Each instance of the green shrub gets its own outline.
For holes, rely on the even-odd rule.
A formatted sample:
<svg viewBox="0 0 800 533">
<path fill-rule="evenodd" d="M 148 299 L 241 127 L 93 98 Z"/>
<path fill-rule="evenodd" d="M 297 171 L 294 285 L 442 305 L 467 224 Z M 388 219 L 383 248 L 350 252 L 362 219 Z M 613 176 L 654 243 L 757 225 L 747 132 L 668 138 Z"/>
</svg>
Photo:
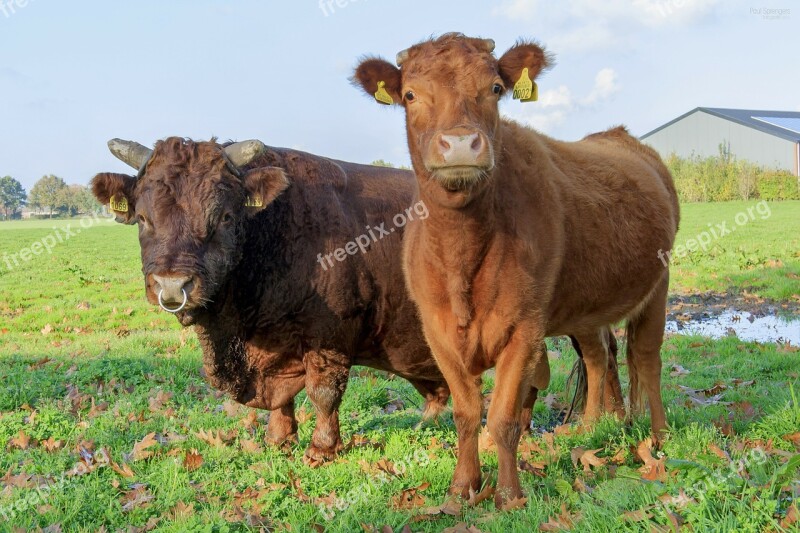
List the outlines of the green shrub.
<svg viewBox="0 0 800 533">
<path fill-rule="evenodd" d="M 737 161 L 722 151 L 719 156 L 702 158 L 700 157 L 682 158 L 672 155 L 665 162 L 673 176 L 681 202 L 706 202 L 760 199 L 767 200 L 783 200 L 800 199 L 799 179 L 788 172 L 764 168 L 746 161 Z"/>
</svg>

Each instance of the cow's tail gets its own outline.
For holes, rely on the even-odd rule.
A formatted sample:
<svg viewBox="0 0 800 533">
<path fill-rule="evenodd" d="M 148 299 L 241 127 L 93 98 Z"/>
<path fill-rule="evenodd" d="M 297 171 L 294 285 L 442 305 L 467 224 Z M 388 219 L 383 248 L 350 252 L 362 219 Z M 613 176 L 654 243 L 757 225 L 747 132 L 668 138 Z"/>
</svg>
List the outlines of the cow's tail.
<svg viewBox="0 0 800 533">
<path fill-rule="evenodd" d="M 639 378 L 640 370 L 637 365 L 637 358 L 635 353 L 632 349 L 632 340 L 636 333 L 629 319 L 626 325 L 626 339 L 625 348 L 626 362 L 628 367 L 629 383 L 630 415 L 632 417 L 641 414 L 646 391 L 645 391 Z"/>
<path fill-rule="evenodd" d="M 568 423 L 572 416 L 576 412 L 580 412 L 584 410 L 588 394 L 587 370 L 579 344 L 575 337 L 571 336 L 569 337 L 578 356 L 567 379 L 566 386 L 568 393 L 574 388 L 571 401 L 563 422 L 564 424 Z"/>
</svg>

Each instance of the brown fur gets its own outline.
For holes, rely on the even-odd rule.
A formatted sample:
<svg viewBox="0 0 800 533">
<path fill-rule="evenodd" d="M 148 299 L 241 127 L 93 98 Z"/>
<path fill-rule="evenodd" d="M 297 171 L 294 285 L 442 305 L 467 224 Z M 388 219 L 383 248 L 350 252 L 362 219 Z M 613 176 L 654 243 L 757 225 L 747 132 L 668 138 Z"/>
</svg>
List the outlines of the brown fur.
<svg viewBox="0 0 800 533">
<path fill-rule="evenodd" d="M 452 392 L 460 452 L 450 491 L 466 496 L 481 482 L 477 443 L 481 403 L 476 380 L 487 368 L 496 367 L 496 388 L 488 414 L 488 428 L 498 446 L 499 475 L 496 502 L 521 496 L 516 460 L 521 410 L 531 388 L 538 388 L 536 369 L 547 362 L 541 343 L 546 336 L 570 334 L 577 338 L 587 366 L 588 397 L 587 414 L 597 416 L 603 401 L 609 349 L 606 337 L 609 325 L 628 318 L 629 341 L 628 358 L 633 389 L 644 390 L 650 403 L 653 429 L 656 435 L 667 426 L 660 394 L 660 348 L 663 338 L 668 271 L 658 259 L 658 251 L 671 249 L 679 220 L 677 198 L 670 174 L 659 158 L 619 127 L 574 143 L 559 142 L 499 116 L 495 85 L 501 82 L 507 94 L 525 66 L 535 76 L 547 65 L 547 54 L 536 44 L 521 42 L 497 59 L 468 38 L 452 34 L 414 46 L 400 69 L 385 63 L 380 76 L 393 76 L 403 95 L 413 92 L 414 100 L 404 99 L 409 147 L 418 183 L 418 195 L 432 211 L 425 223 L 408 229 L 404 246 L 405 273 L 411 295 L 421 313 L 425 335 Z M 463 130 L 477 134 L 489 145 L 475 166 L 431 171 L 426 155 L 443 134 Z M 355 77 L 366 89 L 374 80 L 357 70 Z M 640 408 L 632 389 L 632 408 Z"/>
<path fill-rule="evenodd" d="M 370 245 L 369 253 L 352 255 L 323 271 L 316 254 L 330 252 L 365 232 L 365 226 L 377 226 L 411 206 L 415 179 L 411 172 L 340 162 L 292 150 L 271 148 L 237 175 L 226 165 L 221 144 L 172 138 L 159 142 L 142 178 L 118 174 L 98 174 L 91 183 L 95 196 L 105 204 L 112 195 L 127 197 L 129 212 L 116 214 L 125 222 L 137 220 L 147 298 L 157 305 L 152 276 L 174 274 L 192 276 L 187 310 L 176 314 L 183 326 L 193 325 L 203 349 L 204 368 L 211 383 L 247 406 L 272 410 L 267 439 L 277 444 L 297 441 L 297 423 L 294 417 L 294 397 L 305 388 L 318 416 L 307 456 L 315 461 L 331 459 L 342 447 L 338 411 L 352 365 L 363 365 L 393 372 L 409 380 L 426 399 L 425 416 L 434 416 L 446 406 L 450 393 L 423 337 L 415 306 L 408 297 L 402 273 L 401 248 L 403 229 Z M 264 207 L 244 207 L 246 196 L 261 196 Z"/>
</svg>

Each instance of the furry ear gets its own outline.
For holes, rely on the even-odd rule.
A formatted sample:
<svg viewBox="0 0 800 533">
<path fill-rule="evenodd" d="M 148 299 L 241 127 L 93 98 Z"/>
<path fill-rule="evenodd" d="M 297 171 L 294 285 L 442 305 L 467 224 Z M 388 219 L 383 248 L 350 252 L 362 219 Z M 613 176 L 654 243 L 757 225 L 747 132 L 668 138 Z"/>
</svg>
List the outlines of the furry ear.
<svg viewBox="0 0 800 533">
<path fill-rule="evenodd" d="M 247 196 L 245 207 L 249 216 L 252 216 L 261 211 L 271 203 L 290 185 L 290 181 L 282 169 L 275 167 L 265 167 L 253 169 L 247 172 L 243 178 L 243 182 Z"/>
<path fill-rule="evenodd" d="M 111 209 L 116 216 L 116 221 L 125 224 L 132 224 L 135 220 L 135 200 L 134 191 L 136 183 L 136 178 L 128 175 L 115 173 L 100 173 L 95 176 L 91 182 L 92 193 L 101 204 L 109 204 Z"/>
<path fill-rule="evenodd" d="M 540 73 L 554 65 L 554 58 L 541 46 L 533 42 L 519 41 L 513 46 L 499 59 L 498 63 L 499 73 L 507 87 L 513 87 L 520 78 L 522 74 L 523 69 L 527 68 L 531 80 L 535 80 Z"/>
<path fill-rule="evenodd" d="M 354 86 L 359 86 L 369 95 L 382 103 L 389 104 L 388 100 L 383 101 L 380 99 L 381 93 L 379 92 L 382 88 L 385 95 L 391 98 L 392 103 L 398 104 L 402 102 L 401 91 L 401 86 L 402 82 L 400 69 L 382 58 L 374 57 L 368 57 L 363 59 L 356 68 L 351 80 Z"/>
</svg>

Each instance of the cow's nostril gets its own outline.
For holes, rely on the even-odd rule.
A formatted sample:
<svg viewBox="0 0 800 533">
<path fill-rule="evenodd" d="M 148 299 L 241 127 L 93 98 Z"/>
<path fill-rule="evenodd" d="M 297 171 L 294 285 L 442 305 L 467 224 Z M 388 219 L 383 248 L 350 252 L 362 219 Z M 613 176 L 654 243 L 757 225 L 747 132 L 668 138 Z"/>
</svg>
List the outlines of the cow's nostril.
<svg viewBox="0 0 800 533">
<path fill-rule="evenodd" d="M 473 151 L 475 152 L 479 152 L 482 150 L 483 146 L 483 140 L 481 135 L 476 134 L 470 146 Z"/>
<path fill-rule="evenodd" d="M 438 141 L 440 147 L 443 152 L 450 151 L 451 147 L 450 143 L 445 140 L 443 136 L 440 136 Z"/>
<path fill-rule="evenodd" d="M 162 301 L 168 303 L 179 303 L 183 302 L 185 298 L 185 294 L 188 295 L 193 287 L 193 278 L 190 276 L 167 276 L 153 275 L 154 285 L 154 292 L 159 295 Z"/>
</svg>

